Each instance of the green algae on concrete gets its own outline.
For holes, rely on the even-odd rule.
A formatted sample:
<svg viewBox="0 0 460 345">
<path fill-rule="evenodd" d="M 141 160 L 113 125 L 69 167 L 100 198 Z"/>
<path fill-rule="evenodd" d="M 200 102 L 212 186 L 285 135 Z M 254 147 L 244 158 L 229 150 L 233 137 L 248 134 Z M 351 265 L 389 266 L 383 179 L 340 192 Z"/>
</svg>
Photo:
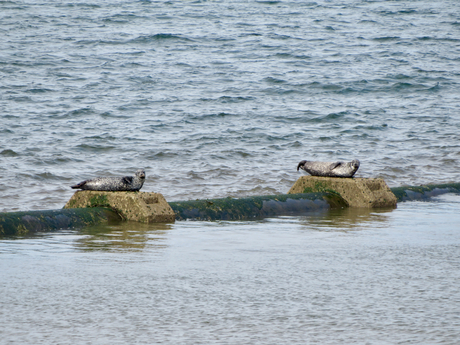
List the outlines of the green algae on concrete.
<svg viewBox="0 0 460 345">
<path fill-rule="evenodd" d="M 104 222 L 121 220 L 117 213 L 108 208 L 93 208 L 89 209 L 68 209 L 40 211 L 28 211 L 20 212 L 0 213 L 0 236 L 9 236 L 24 235 L 40 231 L 51 231 L 65 229 L 82 228 L 86 226 Z"/>
<path fill-rule="evenodd" d="M 312 211 L 334 207 L 347 207 L 346 202 L 336 193 L 310 193 L 306 194 L 259 196 L 240 198 L 229 198 L 185 201 L 173 202 L 169 203 L 176 215 L 176 220 L 184 220 L 188 219 L 201 220 L 239 220 L 256 219 L 265 217 L 287 215 L 297 215 Z"/>
<path fill-rule="evenodd" d="M 404 201 L 417 200 L 425 200 L 435 196 L 447 193 L 460 193 L 460 183 L 450 183 L 446 184 L 433 184 L 417 186 L 410 186 L 394 187 L 390 189 L 395 195 L 398 202 Z"/>
<path fill-rule="evenodd" d="M 349 207 L 379 208 L 384 207 L 396 207 L 397 200 L 395 196 L 386 184 L 384 180 L 379 178 L 339 178 L 329 177 L 307 176 L 301 176 L 294 184 L 289 191 L 288 194 L 316 192 L 321 192 L 336 193 L 342 197 L 347 203 Z"/>
<path fill-rule="evenodd" d="M 108 207 L 116 211 L 123 219 L 147 223 L 163 223 L 174 222 L 175 218 L 175 214 L 161 193 L 135 192 L 124 192 L 88 191 L 77 191 L 71 198 L 64 207 L 65 209 L 76 208 L 99 207 Z"/>
</svg>

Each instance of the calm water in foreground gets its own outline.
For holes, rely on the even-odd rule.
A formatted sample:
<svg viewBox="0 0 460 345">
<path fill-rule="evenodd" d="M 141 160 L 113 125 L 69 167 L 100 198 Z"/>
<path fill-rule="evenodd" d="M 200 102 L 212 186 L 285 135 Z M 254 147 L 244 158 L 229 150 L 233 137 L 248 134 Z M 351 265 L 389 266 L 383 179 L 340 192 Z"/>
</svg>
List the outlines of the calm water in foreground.
<svg viewBox="0 0 460 345">
<path fill-rule="evenodd" d="M 168 225 L 147 225 L 135 223 L 87 228 L 80 231 L 67 231 L 24 238 L 1 240 L 0 245 L 0 305 L 0 344 L 325 344 L 457 344 L 460 332 L 460 271 L 459 196 L 449 194 L 438 197 L 432 202 L 409 202 L 399 204 L 398 209 L 385 211 L 342 210 L 302 217 L 275 218 L 248 222 L 179 222 Z"/>
</svg>

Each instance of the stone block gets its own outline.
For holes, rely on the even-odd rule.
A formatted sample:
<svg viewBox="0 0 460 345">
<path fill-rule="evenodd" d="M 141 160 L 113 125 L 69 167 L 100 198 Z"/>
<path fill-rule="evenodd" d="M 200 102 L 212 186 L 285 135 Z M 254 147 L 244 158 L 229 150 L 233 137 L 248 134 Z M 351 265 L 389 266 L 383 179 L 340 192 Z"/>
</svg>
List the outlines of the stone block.
<svg viewBox="0 0 460 345">
<path fill-rule="evenodd" d="M 175 214 L 161 193 L 138 192 L 126 192 L 122 191 L 118 192 L 92 191 L 77 191 L 71 198 L 64 207 L 65 209 L 74 208 L 99 207 L 108 207 L 116 211 L 123 219 L 147 223 L 166 223 L 175 221 Z"/>
<path fill-rule="evenodd" d="M 347 202 L 349 207 L 374 208 L 389 207 L 396 208 L 397 201 L 396 197 L 389 188 L 383 179 L 379 178 L 337 178 L 331 177 L 301 176 L 294 184 L 289 191 L 288 194 L 319 192 L 325 192 L 338 193 Z"/>
</svg>

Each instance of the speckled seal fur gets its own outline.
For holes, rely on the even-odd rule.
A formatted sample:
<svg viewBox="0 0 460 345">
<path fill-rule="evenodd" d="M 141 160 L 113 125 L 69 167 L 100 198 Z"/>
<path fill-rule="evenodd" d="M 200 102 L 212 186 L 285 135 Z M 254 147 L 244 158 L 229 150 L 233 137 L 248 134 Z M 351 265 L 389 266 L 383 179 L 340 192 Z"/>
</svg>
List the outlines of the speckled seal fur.
<svg viewBox="0 0 460 345">
<path fill-rule="evenodd" d="M 340 177 L 349 178 L 353 176 L 359 168 L 360 164 L 359 160 L 353 160 L 350 162 L 319 162 L 302 160 L 297 167 L 297 172 L 300 168 L 313 176 L 334 177 Z"/>
<path fill-rule="evenodd" d="M 100 177 L 84 181 L 77 184 L 70 188 L 77 189 L 99 191 L 139 191 L 142 187 L 145 180 L 145 172 L 142 168 L 136 171 L 135 176 L 113 177 Z"/>
</svg>

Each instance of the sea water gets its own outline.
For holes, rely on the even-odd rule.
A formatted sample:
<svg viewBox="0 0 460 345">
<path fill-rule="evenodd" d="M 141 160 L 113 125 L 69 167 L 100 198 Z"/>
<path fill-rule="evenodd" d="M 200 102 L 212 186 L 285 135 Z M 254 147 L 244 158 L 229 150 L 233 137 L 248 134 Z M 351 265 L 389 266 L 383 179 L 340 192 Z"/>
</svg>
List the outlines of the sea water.
<svg viewBox="0 0 460 345">
<path fill-rule="evenodd" d="M 402 202 L 396 210 L 338 210 L 301 217 L 272 218 L 259 221 L 199 222 L 185 221 L 168 224 L 123 223 L 110 226 L 96 226 L 77 231 L 62 231 L 0 241 L 0 302 L 1 344 L 331 344 L 457 344 L 460 330 L 460 290 L 458 286 L 460 275 L 459 196 L 443 195 L 430 202 Z"/>
<path fill-rule="evenodd" d="M 286 193 L 300 175 L 295 169 L 300 160 L 361 160 L 358 177 L 383 177 L 390 186 L 459 182 L 460 130 L 460 8 L 455 1 L 95 1 L 1 1 L 0 11 L 0 212 L 62 208 L 73 192 L 69 186 L 91 177 L 132 175 L 137 168 L 145 168 L 148 177 L 142 190 L 162 193 L 168 201 Z M 447 194 L 425 202 L 401 202 L 396 210 L 337 210 L 297 217 L 280 217 L 251 222 L 179 222 L 163 225 L 121 223 L 0 240 L 0 344 L 243 344 L 457 344 L 460 332 L 459 253 L 459 196 Z"/>
</svg>

